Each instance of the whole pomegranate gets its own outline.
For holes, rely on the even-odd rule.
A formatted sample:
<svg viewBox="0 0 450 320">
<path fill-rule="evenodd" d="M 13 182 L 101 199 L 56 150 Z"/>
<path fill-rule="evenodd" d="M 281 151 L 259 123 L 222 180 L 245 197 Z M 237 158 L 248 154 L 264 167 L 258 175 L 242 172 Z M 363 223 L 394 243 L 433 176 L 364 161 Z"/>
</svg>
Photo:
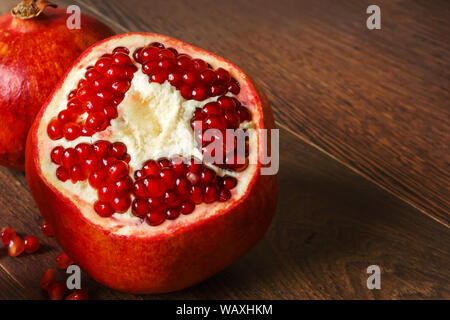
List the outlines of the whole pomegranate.
<svg viewBox="0 0 450 320">
<path fill-rule="evenodd" d="M 27 133 L 35 116 L 60 78 L 77 57 L 89 46 L 100 40 L 113 35 L 112 30 L 102 23 L 86 15 L 81 15 L 81 28 L 70 30 L 65 24 L 69 16 L 64 8 L 57 8 L 47 1 L 41 1 L 28 0 L 22 2 L 8 14 L 0 16 L 0 160 L 0 164 L 11 168 L 24 170 L 24 152 Z"/>
<path fill-rule="evenodd" d="M 264 96 L 241 70 L 223 58 L 175 39 L 151 33 L 133 33 L 115 36 L 92 46 L 75 63 L 38 114 L 28 136 L 26 155 L 26 173 L 31 192 L 43 216 L 52 228 L 59 243 L 67 254 L 96 280 L 112 288 L 139 293 L 164 292 L 181 289 L 199 282 L 224 268 L 251 248 L 265 233 L 274 214 L 277 200 L 277 175 L 261 175 L 264 155 L 268 155 L 264 129 L 274 128 L 274 122 L 269 104 Z"/>
</svg>

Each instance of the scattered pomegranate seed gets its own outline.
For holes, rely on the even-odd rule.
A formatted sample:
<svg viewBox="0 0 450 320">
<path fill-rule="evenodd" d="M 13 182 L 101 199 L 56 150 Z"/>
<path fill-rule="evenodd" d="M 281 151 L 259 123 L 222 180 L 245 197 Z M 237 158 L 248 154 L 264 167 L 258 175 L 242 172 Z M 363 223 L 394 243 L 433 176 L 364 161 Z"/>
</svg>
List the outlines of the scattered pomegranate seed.
<svg viewBox="0 0 450 320">
<path fill-rule="evenodd" d="M 51 285 L 50 286 L 48 289 L 48 294 L 50 299 L 53 300 L 62 300 L 67 290 L 67 287 L 65 283 L 60 282 L 56 282 Z"/>
<path fill-rule="evenodd" d="M 48 268 L 41 279 L 40 286 L 43 290 L 48 291 L 48 290 L 52 284 L 53 285 L 56 281 L 56 270 L 53 268 Z"/>
<path fill-rule="evenodd" d="M 49 224 L 48 224 L 45 220 L 41 227 L 41 231 L 44 232 L 42 233 L 48 237 L 50 237 L 54 235 L 54 233 L 52 229 Z"/>
<path fill-rule="evenodd" d="M 12 257 L 16 257 L 18 256 L 24 251 L 25 247 L 24 241 L 19 236 L 15 235 L 10 239 L 10 241 L 8 247 L 8 255 Z"/>
<path fill-rule="evenodd" d="M 9 245 L 10 242 L 15 235 L 16 237 L 16 232 L 11 228 L 3 228 L 1 232 L 1 238 L 4 245 Z"/>
<path fill-rule="evenodd" d="M 32 236 L 27 236 L 24 238 L 25 248 L 25 252 L 29 254 L 36 252 L 40 247 L 40 245 L 39 241 L 36 237 Z"/>
<path fill-rule="evenodd" d="M 73 260 L 65 253 L 63 251 L 56 259 L 56 260 L 58 268 L 65 270 L 68 267 L 72 264 L 73 264 Z"/>
<path fill-rule="evenodd" d="M 66 300 L 88 300 L 88 294 L 87 290 L 83 289 L 78 289 L 69 294 L 65 299 Z"/>
</svg>

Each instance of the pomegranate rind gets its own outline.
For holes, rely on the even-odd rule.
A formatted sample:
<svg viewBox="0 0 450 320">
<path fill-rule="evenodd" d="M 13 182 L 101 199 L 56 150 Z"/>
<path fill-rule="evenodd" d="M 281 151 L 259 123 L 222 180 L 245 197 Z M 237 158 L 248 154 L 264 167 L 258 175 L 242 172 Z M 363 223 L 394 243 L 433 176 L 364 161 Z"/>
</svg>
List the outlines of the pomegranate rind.
<svg viewBox="0 0 450 320">
<path fill-rule="evenodd" d="M 39 146 L 39 128 L 45 111 L 70 73 L 70 70 L 57 87 L 37 116 L 28 136 L 26 154 L 26 177 L 33 196 L 43 217 L 55 231 L 55 237 L 66 252 L 87 272 L 95 279 L 106 286 L 123 291 L 137 293 L 146 293 L 167 292 L 182 289 L 206 279 L 230 264 L 250 249 L 265 233 L 275 212 L 277 199 L 277 175 L 260 175 L 261 163 L 256 164 L 245 193 L 229 205 L 220 207 L 214 214 L 166 232 L 152 234 L 148 236 L 120 235 L 87 219 L 80 210 L 79 206 L 48 181 L 42 171 Z M 74 66 L 80 66 L 87 55 L 102 48 L 102 45 L 112 41 L 120 45 L 129 37 L 143 37 L 147 43 L 158 41 L 197 57 L 205 57 L 232 71 L 234 76 L 240 81 L 242 90 L 239 96 L 251 98 L 255 116 L 255 127 L 259 129 L 271 129 L 275 127 L 270 107 L 266 98 L 251 82 L 241 70 L 227 61 L 206 51 L 172 38 L 150 33 L 132 33 L 114 36 L 95 45 L 89 49 L 75 62 Z M 264 149 L 262 138 L 258 134 L 258 160 L 263 153 Z"/>
</svg>

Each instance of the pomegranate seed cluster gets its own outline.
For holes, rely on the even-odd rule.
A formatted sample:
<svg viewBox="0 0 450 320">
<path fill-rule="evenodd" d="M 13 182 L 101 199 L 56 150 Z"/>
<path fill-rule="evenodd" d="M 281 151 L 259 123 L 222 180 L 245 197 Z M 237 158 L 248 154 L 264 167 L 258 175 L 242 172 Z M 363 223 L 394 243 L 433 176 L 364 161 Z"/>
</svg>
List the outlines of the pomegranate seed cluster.
<svg viewBox="0 0 450 320">
<path fill-rule="evenodd" d="M 74 140 L 81 136 L 91 136 L 96 132 L 104 131 L 109 125 L 111 119 L 118 117 L 117 107 L 124 97 L 124 95 L 128 90 L 137 68 L 133 63 L 129 55 L 129 49 L 122 47 L 118 47 L 113 50 L 112 54 L 106 54 L 96 61 L 95 65 L 88 67 L 84 78 L 79 81 L 77 88 L 69 93 L 68 98 L 67 108 L 63 110 L 53 119 L 49 123 L 47 129 L 48 136 L 53 140 L 58 140 L 64 137 L 70 141 Z M 87 117 L 82 117 L 85 113 Z"/>
<path fill-rule="evenodd" d="M 225 96 L 221 96 L 214 102 L 210 102 L 206 104 L 201 108 L 196 108 L 191 121 L 191 126 L 194 131 L 196 127 L 201 125 L 202 135 L 195 137 L 197 142 L 202 148 L 202 153 L 214 156 L 214 149 L 209 150 L 212 143 L 216 139 L 220 139 L 223 147 L 223 158 L 220 164 L 213 161 L 213 164 L 226 169 L 240 171 L 246 168 L 247 164 L 246 158 L 248 157 L 248 148 L 246 145 L 246 153 L 242 155 L 237 154 L 237 138 L 233 136 L 234 141 L 231 144 L 227 142 L 226 128 L 235 130 L 239 128 L 240 123 L 251 120 L 250 114 L 247 108 L 242 106 L 240 102 L 235 98 Z M 204 132 L 209 129 L 216 129 L 221 132 L 221 136 L 206 139 Z"/>
<path fill-rule="evenodd" d="M 181 214 L 189 214 L 194 211 L 196 204 L 220 201 L 227 201 L 231 196 L 230 190 L 236 186 L 237 180 L 231 176 L 219 177 L 216 172 L 191 158 L 189 162 L 182 158 L 151 160 L 146 161 L 141 169 L 134 173 L 134 182 L 130 175 L 130 170 L 128 164 L 130 160 L 126 146 L 120 142 L 111 143 L 107 141 L 99 140 L 93 144 L 81 143 L 74 148 L 55 147 L 51 153 L 51 161 L 57 165 L 56 175 L 59 180 L 64 182 L 70 179 L 74 183 L 87 180 L 92 187 L 97 190 L 98 199 L 94 204 L 94 209 L 99 216 L 108 217 L 115 213 L 125 213 L 131 206 L 133 215 L 146 220 L 148 224 L 154 226 L 159 225 L 167 219 L 171 220 L 175 219 Z M 130 200 L 133 194 L 134 200 Z"/>
<path fill-rule="evenodd" d="M 135 197 L 132 204 L 132 211 L 135 216 L 146 219 L 147 223 L 153 226 L 163 223 L 166 219 L 173 220 L 177 218 L 181 214 L 187 215 L 193 212 L 197 204 L 203 203 L 210 203 L 218 201 L 223 202 L 229 200 L 231 196 L 230 190 L 236 186 L 237 181 L 234 177 L 228 176 L 221 177 L 217 175 L 215 171 L 207 167 L 195 159 L 172 158 L 172 159 L 163 158 L 157 161 L 153 160 L 149 160 L 145 162 L 141 170 L 136 171 L 134 175 L 135 179 L 134 188 L 133 192 Z"/>
<path fill-rule="evenodd" d="M 178 90 L 184 99 L 202 101 L 210 97 L 223 95 L 229 92 L 236 95 L 240 93 L 240 86 L 237 80 L 231 77 L 228 71 L 222 68 L 213 70 L 211 66 L 202 59 L 192 59 L 188 54 L 179 54 L 175 48 L 167 48 L 161 43 L 154 42 L 148 46 L 136 50 L 133 55 L 135 61 L 142 65 L 142 72 L 148 75 L 150 82 L 162 83 L 167 81 Z"/>
</svg>

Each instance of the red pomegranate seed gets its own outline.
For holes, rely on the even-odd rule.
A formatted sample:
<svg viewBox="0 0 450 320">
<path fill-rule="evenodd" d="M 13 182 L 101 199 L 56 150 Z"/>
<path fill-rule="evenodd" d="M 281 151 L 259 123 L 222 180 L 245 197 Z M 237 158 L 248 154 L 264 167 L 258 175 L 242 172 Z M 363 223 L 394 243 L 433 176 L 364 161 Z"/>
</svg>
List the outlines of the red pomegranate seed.
<svg viewBox="0 0 450 320">
<path fill-rule="evenodd" d="M 135 50 L 133 54 L 133 57 L 136 62 L 141 63 L 143 62 L 142 59 L 141 55 L 143 48 L 139 48 Z"/>
<path fill-rule="evenodd" d="M 40 247 L 39 241 L 36 237 L 32 236 L 27 236 L 24 238 L 25 248 L 25 252 L 29 254 L 36 252 Z"/>
<path fill-rule="evenodd" d="M 65 253 L 64 252 L 57 256 L 56 261 L 58 268 L 65 270 L 66 269 L 72 264 L 73 264 L 73 260 Z"/>
<path fill-rule="evenodd" d="M 186 178 L 181 177 L 176 179 L 176 185 L 175 189 L 177 194 L 183 196 L 185 196 L 189 194 L 190 187 L 190 183 L 189 182 Z"/>
<path fill-rule="evenodd" d="M 50 139 L 55 140 L 61 139 L 63 136 L 63 128 L 62 124 L 59 120 L 55 119 L 49 122 L 47 129 L 47 132 Z"/>
<path fill-rule="evenodd" d="M 182 76 L 182 80 L 183 78 L 184 83 L 190 86 L 196 85 L 195 84 L 199 78 L 199 73 L 196 71 L 187 71 L 189 72 L 185 72 Z"/>
<path fill-rule="evenodd" d="M 171 161 L 169 159 L 165 158 L 162 158 L 158 159 L 158 164 L 161 169 L 164 168 L 169 168 L 171 165 Z"/>
<path fill-rule="evenodd" d="M 171 188 L 170 189 L 174 187 L 175 186 L 176 178 L 176 174 L 174 170 L 169 168 L 163 168 L 160 173 L 160 177 L 161 177 L 167 189 Z"/>
<path fill-rule="evenodd" d="M 221 83 L 228 83 L 230 80 L 230 76 L 229 72 L 222 68 L 218 68 L 215 72 L 217 76 L 217 81 L 219 81 Z"/>
<path fill-rule="evenodd" d="M 56 176 L 60 181 L 64 182 L 68 180 L 70 176 L 68 170 L 61 166 L 57 168 L 56 172 Z"/>
<path fill-rule="evenodd" d="M 205 187 L 205 188 L 203 196 L 203 199 L 205 203 L 211 203 L 218 200 L 218 190 L 216 186 L 214 185 L 209 185 Z"/>
<path fill-rule="evenodd" d="M 114 182 L 114 186 L 116 193 L 121 194 L 131 193 L 133 182 L 130 177 L 126 177 L 124 178 Z"/>
<path fill-rule="evenodd" d="M 150 197 L 159 197 L 163 196 L 166 190 L 165 184 L 164 183 L 162 179 L 158 177 L 151 177 L 149 178 L 144 178 L 143 181 L 145 188 L 146 195 Z"/>
<path fill-rule="evenodd" d="M 72 148 L 69 148 L 65 149 L 62 155 L 61 162 L 63 167 L 67 169 L 70 169 L 73 165 L 77 164 L 78 160 L 77 152 Z"/>
<path fill-rule="evenodd" d="M 216 116 L 220 116 L 222 115 L 222 111 L 219 104 L 215 102 L 210 102 L 203 106 L 202 113 L 207 116 L 212 116 L 212 115 Z"/>
<path fill-rule="evenodd" d="M 208 185 L 215 182 L 216 173 L 212 169 L 206 168 L 204 168 L 201 173 L 200 176 L 200 182 L 204 185 Z"/>
<path fill-rule="evenodd" d="M 108 177 L 111 181 L 115 181 L 128 175 L 129 171 L 129 169 L 128 164 L 123 161 L 119 160 L 118 160 L 108 167 Z"/>
<path fill-rule="evenodd" d="M 182 199 L 174 192 L 172 191 L 168 191 L 164 194 L 164 198 L 165 202 L 169 208 L 173 208 L 178 206 L 180 203 Z"/>
<path fill-rule="evenodd" d="M 208 68 L 208 64 L 202 60 L 200 59 L 193 59 L 192 61 L 194 65 L 194 68 L 198 71 L 202 71 Z"/>
<path fill-rule="evenodd" d="M 180 93 L 183 98 L 187 100 L 191 99 L 192 97 L 192 87 L 188 85 L 182 85 L 180 88 Z"/>
<path fill-rule="evenodd" d="M 82 161 L 86 159 L 93 151 L 93 149 L 91 145 L 87 143 L 81 143 L 77 145 L 76 144 L 75 150 L 77 154 L 79 160 Z"/>
<path fill-rule="evenodd" d="M 142 218 L 144 218 L 150 211 L 150 205 L 147 200 L 135 199 L 132 204 L 132 213 L 136 216 Z"/>
<path fill-rule="evenodd" d="M 89 177 L 88 181 L 91 186 L 96 189 L 100 187 L 101 187 L 105 180 L 105 175 L 103 171 L 98 170 L 98 171 L 93 172 Z"/>
<path fill-rule="evenodd" d="M 127 92 L 131 85 L 129 81 L 125 80 L 117 80 L 119 81 L 115 81 L 111 86 L 112 90 L 116 93 L 118 93 L 123 94 Z"/>
<path fill-rule="evenodd" d="M 113 55 L 113 59 L 114 63 L 115 63 L 120 66 L 124 66 L 128 64 L 133 63 L 128 55 L 128 54 L 123 53 L 119 52 Z"/>
<path fill-rule="evenodd" d="M 147 196 L 146 190 L 146 186 L 144 184 L 143 180 L 140 180 L 135 183 L 133 187 L 133 191 L 134 195 L 138 198 L 146 198 Z"/>
<path fill-rule="evenodd" d="M 68 98 L 69 100 L 74 98 L 76 96 L 76 92 L 78 91 L 74 90 L 70 92 L 68 96 Z"/>
<path fill-rule="evenodd" d="M 224 202 L 230 199 L 231 198 L 231 194 L 229 190 L 225 189 L 224 189 L 220 191 L 219 196 L 219 201 Z"/>
<path fill-rule="evenodd" d="M 249 113 L 248 109 L 244 107 L 241 107 L 237 109 L 237 113 L 239 117 L 241 122 L 248 121 L 251 119 L 250 113 Z"/>
<path fill-rule="evenodd" d="M 13 237 L 16 236 L 16 232 L 11 228 L 3 228 L 1 232 L 1 237 L 2 241 L 5 246 L 9 244 Z"/>
<path fill-rule="evenodd" d="M 185 215 L 187 215 L 193 212 L 195 208 L 195 204 L 192 202 L 188 201 L 181 203 L 181 207 L 180 212 Z"/>
<path fill-rule="evenodd" d="M 166 214 L 166 218 L 170 220 L 174 220 L 175 219 L 180 215 L 180 211 L 178 209 L 174 208 L 169 208 L 168 210 L 167 208 Z"/>
<path fill-rule="evenodd" d="M 98 195 L 98 199 L 102 201 L 109 201 L 113 199 L 115 195 L 114 185 L 102 185 L 97 191 Z"/>
<path fill-rule="evenodd" d="M 217 129 L 222 131 L 226 129 L 226 124 L 225 120 L 221 117 L 213 116 L 209 116 L 205 119 L 204 124 L 205 129 Z"/>
<path fill-rule="evenodd" d="M 159 52 L 158 48 L 152 47 L 146 47 L 140 51 L 139 56 L 140 63 L 145 63 L 152 60 L 156 60 L 158 58 L 158 54 Z"/>
<path fill-rule="evenodd" d="M 103 158 L 109 155 L 110 155 L 111 150 L 111 146 L 109 142 L 101 140 L 100 140 L 94 143 L 94 151 L 99 158 Z"/>
<path fill-rule="evenodd" d="M 44 221 L 41 227 L 41 230 L 45 236 L 50 237 L 54 235 L 53 229 L 50 226 L 46 221 Z"/>
<path fill-rule="evenodd" d="M 111 203 L 111 206 L 114 211 L 119 213 L 123 213 L 127 211 L 130 207 L 131 203 L 131 200 L 129 196 L 117 196 L 119 197 L 114 197 L 114 198 Z"/>
<path fill-rule="evenodd" d="M 203 189 L 201 186 L 195 185 L 191 187 L 190 194 L 190 200 L 196 204 L 200 204 L 203 200 Z"/>
<path fill-rule="evenodd" d="M 73 113 L 76 114 L 78 114 L 82 112 L 82 107 L 80 101 L 76 98 L 71 98 L 67 104 L 67 109 Z"/>
<path fill-rule="evenodd" d="M 234 188 L 237 184 L 237 179 L 233 177 L 229 176 L 225 176 L 222 181 L 222 185 L 225 189 L 230 190 Z"/>
<path fill-rule="evenodd" d="M 146 215 L 146 221 L 149 225 L 154 226 L 160 225 L 161 224 L 165 221 L 166 217 L 166 215 L 165 211 L 159 212 L 161 211 L 152 211 Z"/>
<path fill-rule="evenodd" d="M 104 112 L 93 112 L 87 117 L 85 125 L 90 129 L 98 132 L 102 131 L 106 129 L 107 123 L 107 118 Z"/>
<path fill-rule="evenodd" d="M 222 96 L 218 98 L 217 102 L 221 108 L 225 111 L 229 111 L 234 112 L 236 108 L 236 105 L 235 100 L 229 97 L 225 96 Z"/>
<path fill-rule="evenodd" d="M 61 282 L 57 282 L 57 283 L 52 284 L 48 289 L 49 298 L 52 300 L 62 300 L 67 290 L 66 284 Z"/>
<path fill-rule="evenodd" d="M 127 55 L 129 54 L 129 52 L 128 48 L 124 47 L 120 46 L 122 47 L 117 47 L 113 50 L 113 54 L 120 53 L 118 52 L 123 53 Z"/>
<path fill-rule="evenodd" d="M 103 74 L 107 69 L 113 62 L 114 61 L 110 58 L 108 57 L 104 57 L 97 60 L 97 62 L 95 64 L 95 68 L 99 73 Z"/>
<path fill-rule="evenodd" d="M 239 94 L 240 90 L 240 86 L 236 79 L 232 78 L 230 82 L 229 83 L 227 90 L 231 93 L 237 95 Z"/>
<path fill-rule="evenodd" d="M 155 47 L 156 47 L 160 49 L 164 49 L 165 47 L 162 43 L 158 42 L 153 42 L 149 45 Z"/>
<path fill-rule="evenodd" d="M 94 209 L 97 214 L 102 217 L 109 217 L 115 212 L 107 202 L 97 201 L 94 204 Z"/>
<path fill-rule="evenodd" d="M 148 176 L 157 176 L 159 173 L 160 168 L 157 162 L 153 160 L 149 160 L 145 162 L 142 169 L 143 175 L 143 176 L 147 177 Z"/>
<path fill-rule="evenodd" d="M 12 237 L 11 238 L 8 247 L 8 255 L 12 257 L 16 257 L 22 253 L 24 251 L 25 247 L 24 241 L 19 236 L 15 235 Z"/>
<path fill-rule="evenodd" d="M 65 299 L 66 300 L 88 300 L 88 294 L 87 290 L 83 289 L 78 289 L 69 294 Z"/>
<path fill-rule="evenodd" d="M 48 291 L 51 285 L 52 286 L 56 281 L 56 269 L 52 268 L 48 268 L 42 277 L 40 282 L 40 286 L 43 290 Z"/>
<path fill-rule="evenodd" d="M 86 179 L 86 175 L 81 165 L 73 165 L 70 172 L 70 177 L 73 183 L 77 182 L 78 181 L 82 181 Z"/>
<path fill-rule="evenodd" d="M 195 185 L 200 181 L 200 177 L 197 175 L 193 173 L 189 172 L 186 175 L 187 180 L 193 185 Z"/>
<path fill-rule="evenodd" d="M 64 109 L 58 113 L 58 120 L 62 123 L 67 123 L 72 121 L 75 120 L 75 114 L 71 111 L 68 109 Z"/>
<path fill-rule="evenodd" d="M 204 88 L 206 87 L 196 87 L 192 92 L 192 97 L 194 100 L 201 101 L 207 98 L 208 96 L 208 91 Z"/>
<path fill-rule="evenodd" d="M 83 165 L 84 169 L 87 173 L 91 173 L 98 169 L 100 165 L 100 161 L 97 156 L 96 154 L 91 154 L 84 160 Z"/>
</svg>

